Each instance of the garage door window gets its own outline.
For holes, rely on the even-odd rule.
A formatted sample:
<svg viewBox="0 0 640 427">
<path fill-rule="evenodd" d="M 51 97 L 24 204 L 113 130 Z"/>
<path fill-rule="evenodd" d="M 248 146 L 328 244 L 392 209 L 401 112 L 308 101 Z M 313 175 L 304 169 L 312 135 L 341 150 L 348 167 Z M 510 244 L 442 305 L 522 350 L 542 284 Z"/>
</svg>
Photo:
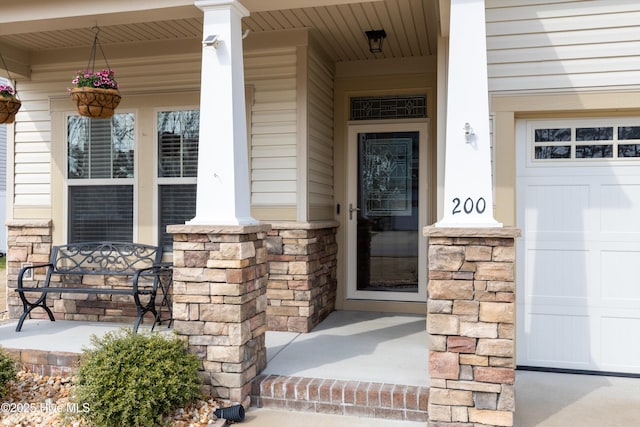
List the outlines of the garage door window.
<svg viewBox="0 0 640 427">
<path fill-rule="evenodd" d="M 539 161 L 551 161 L 559 159 L 568 160 L 577 159 L 604 160 L 640 157 L 640 126 L 612 125 L 614 126 L 587 126 L 555 127 L 537 126 L 533 128 L 533 140 L 534 160 Z"/>
<path fill-rule="evenodd" d="M 640 157 L 640 126 L 622 126 L 618 128 L 618 140 L 620 141 L 618 144 L 618 157 Z"/>
</svg>

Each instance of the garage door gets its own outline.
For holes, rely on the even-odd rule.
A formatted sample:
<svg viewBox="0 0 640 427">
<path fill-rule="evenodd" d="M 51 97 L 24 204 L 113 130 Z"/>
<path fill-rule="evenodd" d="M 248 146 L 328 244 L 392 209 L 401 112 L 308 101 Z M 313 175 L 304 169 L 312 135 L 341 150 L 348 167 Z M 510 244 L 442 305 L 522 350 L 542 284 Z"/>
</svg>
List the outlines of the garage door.
<svg viewBox="0 0 640 427">
<path fill-rule="evenodd" d="M 517 363 L 521 366 L 640 374 L 640 119 L 604 119 L 541 121 L 520 121 L 517 126 L 517 221 L 523 236 L 518 242 L 517 345 Z"/>
</svg>

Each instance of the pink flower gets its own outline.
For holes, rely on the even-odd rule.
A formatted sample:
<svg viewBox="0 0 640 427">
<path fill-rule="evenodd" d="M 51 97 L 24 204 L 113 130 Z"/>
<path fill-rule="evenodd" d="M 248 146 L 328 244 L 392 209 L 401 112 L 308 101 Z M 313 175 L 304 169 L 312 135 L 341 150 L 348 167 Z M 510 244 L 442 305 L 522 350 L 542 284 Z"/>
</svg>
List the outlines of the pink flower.
<svg viewBox="0 0 640 427">
<path fill-rule="evenodd" d="M 90 70 L 85 70 L 77 71 L 75 77 L 72 81 L 72 84 L 76 87 L 85 87 L 108 88 L 119 88 L 113 77 L 114 73 L 113 70 L 105 69 L 97 71 Z"/>
<path fill-rule="evenodd" d="M 13 96 L 14 94 L 14 90 L 11 86 L 7 85 L 0 85 L 0 94 L 6 97 Z"/>
</svg>

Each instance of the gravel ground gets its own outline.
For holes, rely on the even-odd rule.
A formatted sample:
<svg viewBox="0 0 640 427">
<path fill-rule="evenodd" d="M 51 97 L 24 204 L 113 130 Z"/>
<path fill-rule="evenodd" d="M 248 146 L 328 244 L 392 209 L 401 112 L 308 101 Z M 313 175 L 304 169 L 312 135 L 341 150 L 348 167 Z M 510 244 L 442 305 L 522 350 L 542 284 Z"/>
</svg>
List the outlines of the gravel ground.
<svg viewBox="0 0 640 427">
<path fill-rule="evenodd" d="M 83 408 L 76 408 L 70 401 L 69 396 L 72 389 L 72 379 L 67 377 L 51 377 L 38 375 L 21 371 L 16 381 L 11 381 L 8 395 L 0 401 L 0 427 L 82 427 L 90 425 L 77 416 Z M 219 406 L 215 400 L 211 399 L 207 401 L 202 400 L 176 411 L 164 420 L 163 425 L 177 427 L 210 427 L 224 425 L 224 420 L 217 420 L 213 413 Z"/>
</svg>

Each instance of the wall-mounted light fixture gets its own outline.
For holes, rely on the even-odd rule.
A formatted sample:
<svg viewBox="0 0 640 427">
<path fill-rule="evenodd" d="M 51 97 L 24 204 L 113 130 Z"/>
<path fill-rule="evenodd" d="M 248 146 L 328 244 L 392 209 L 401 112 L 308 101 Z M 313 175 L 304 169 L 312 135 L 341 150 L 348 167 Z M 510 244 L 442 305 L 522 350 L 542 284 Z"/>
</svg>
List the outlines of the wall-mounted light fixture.
<svg viewBox="0 0 640 427">
<path fill-rule="evenodd" d="M 386 33 L 384 29 L 380 30 L 374 30 L 366 31 L 365 33 L 368 39 L 370 53 L 382 53 L 383 42 L 386 37 Z"/>
<path fill-rule="evenodd" d="M 218 48 L 221 42 L 218 36 L 219 35 L 208 35 L 202 42 L 203 46 L 207 47 L 212 46 L 216 49 Z"/>
<path fill-rule="evenodd" d="M 467 121 L 464 126 L 464 130 L 465 142 L 467 143 L 471 143 L 474 134 L 474 130 L 473 129 Z"/>
</svg>

